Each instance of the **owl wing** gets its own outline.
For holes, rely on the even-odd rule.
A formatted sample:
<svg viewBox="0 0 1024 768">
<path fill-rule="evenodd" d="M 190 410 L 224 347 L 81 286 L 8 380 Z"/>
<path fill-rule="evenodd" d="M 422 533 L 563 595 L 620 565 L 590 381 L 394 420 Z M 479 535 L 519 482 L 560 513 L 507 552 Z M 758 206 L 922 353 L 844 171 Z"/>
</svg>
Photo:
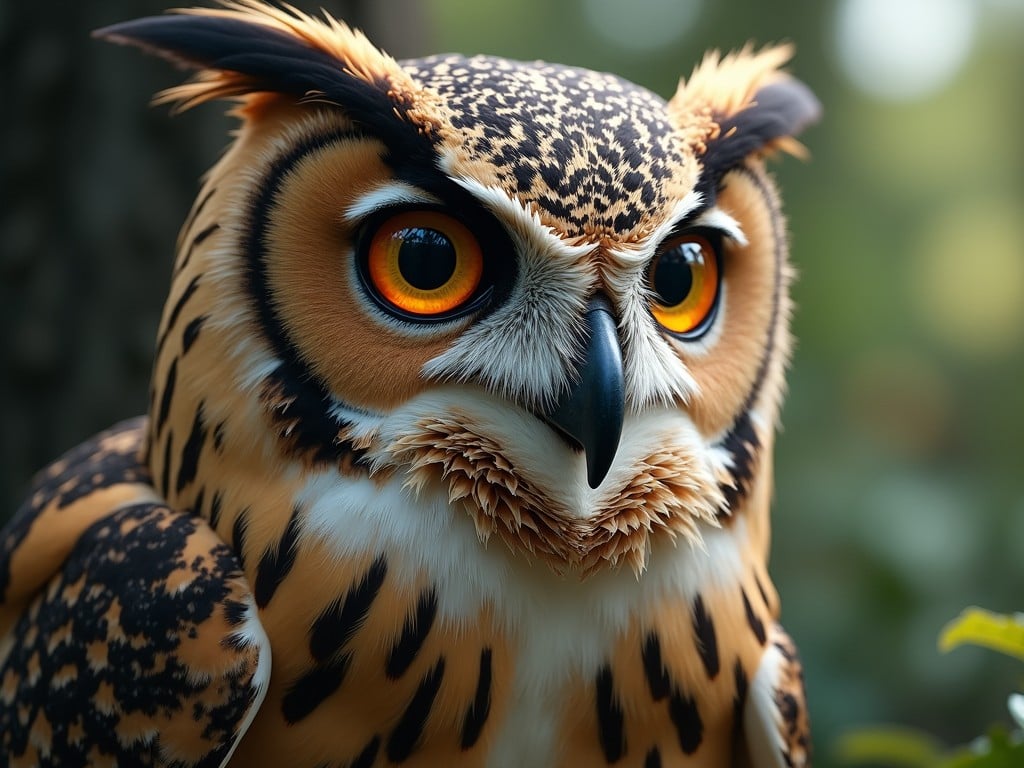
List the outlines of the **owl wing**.
<svg viewBox="0 0 1024 768">
<path fill-rule="evenodd" d="M 224 766 L 263 700 L 270 673 L 269 643 L 258 621 L 250 587 L 233 552 L 201 518 L 169 508 L 156 494 L 141 456 L 147 421 L 138 419 L 120 425 L 71 451 L 37 476 L 29 498 L 0 534 L 0 752 L 17 764 L 130 765 Z"/>
<path fill-rule="evenodd" d="M 803 680 L 802 667 L 794 643 L 779 624 L 775 623 L 770 628 L 765 651 L 755 675 L 751 681 L 743 716 L 743 733 L 745 740 L 746 762 L 740 764 L 756 768 L 808 768 L 811 764 L 811 750 L 810 731 Z"/>
</svg>

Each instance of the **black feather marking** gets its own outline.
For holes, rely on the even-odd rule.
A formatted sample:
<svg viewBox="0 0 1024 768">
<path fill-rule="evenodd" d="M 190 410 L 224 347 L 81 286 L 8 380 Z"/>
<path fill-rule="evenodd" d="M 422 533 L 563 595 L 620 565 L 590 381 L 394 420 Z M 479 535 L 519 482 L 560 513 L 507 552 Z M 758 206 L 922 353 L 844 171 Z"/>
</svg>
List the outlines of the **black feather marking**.
<svg viewBox="0 0 1024 768">
<path fill-rule="evenodd" d="M 222 496 L 220 491 L 215 491 L 211 500 L 209 516 L 209 523 L 210 527 L 216 530 L 219 523 L 223 504 Z"/>
<path fill-rule="evenodd" d="M 252 639 L 244 633 L 237 632 L 231 634 L 224 638 L 221 642 L 224 647 L 233 649 L 239 651 L 251 647 Z"/>
<path fill-rule="evenodd" d="M 754 634 L 760 645 L 764 645 L 766 641 L 766 630 L 763 622 L 757 615 L 752 606 L 746 593 L 745 589 L 741 588 L 742 599 L 748 624 Z"/>
<path fill-rule="evenodd" d="M 662 762 L 660 752 L 656 746 L 649 751 L 645 759 L 644 768 L 662 768 Z"/>
<path fill-rule="evenodd" d="M 249 508 L 245 508 L 238 513 L 233 523 L 232 530 L 232 548 L 235 554 L 242 565 L 243 571 L 245 566 L 245 545 L 247 534 Z"/>
<path fill-rule="evenodd" d="M 191 320 L 185 328 L 182 335 L 182 355 L 186 354 L 194 344 L 198 337 L 203 325 L 207 319 L 207 315 L 199 315 Z"/>
<path fill-rule="evenodd" d="M 367 744 L 359 755 L 349 764 L 348 768 L 372 768 L 380 748 L 381 741 L 380 736 L 375 734 Z"/>
<path fill-rule="evenodd" d="M 734 738 L 738 738 L 743 726 L 743 717 L 747 699 L 747 695 L 749 684 L 747 675 L 740 659 L 737 659 L 734 668 L 734 681 L 736 690 L 733 701 L 733 728 Z"/>
<path fill-rule="evenodd" d="M 658 701 L 668 696 L 671 689 L 671 682 L 666 669 L 663 664 L 659 637 L 652 631 L 645 639 L 642 651 L 642 660 L 651 695 L 654 700 Z"/>
<path fill-rule="evenodd" d="M 254 660 L 234 653 L 226 643 L 224 665 L 208 675 L 195 675 L 187 645 L 201 631 L 209 631 L 219 610 L 237 589 L 238 563 L 225 545 L 211 541 L 202 544 L 194 537 L 201 525 L 199 519 L 156 503 L 127 503 L 84 529 L 48 585 L 36 595 L 31 609 L 26 608 L 5 628 L 4 677 L 11 698 L 0 707 L 0 765 L 20 763 L 73 766 L 95 765 L 112 756 L 122 766 L 153 765 L 155 752 L 152 740 L 118 740 L 118 727 L 124 717 L 169 722 L 194 719 L 193 727 L 204 736 L 190 756 L 197 766 L 221 765 L 252 704 Z M 95 706 L 97 689 L 109 689 L 117 702 L 115 710 Z M 46 723 L 45 756 L 39 756 L 38 726 Z M 93 664 L 92 647 L 102 647 L 107 664 Z M 89 471 L 89 464 L 75 466 L 75 472 Z M 176 583 L 176 589 L 163 589 L 170 579 Z M 208 702 L 199 712 L 192 702 Z"/>
<path fill-rule="evenodd" d="M 440 657 L 434 667 L 425 675 L 397 724 L 389 736 L 387 743 L 387 756 L 390 761 L 397 763 L 403 762 L 414 752 L 442 682 L 445 665 L 445 657 Z"/>
<path fill-rule="evenodd" d="M 6 594 L 12 574 L 12 558 L 23 544 L 39 514 L 51 504 L 62 510 L 100 489 L 123 483 L 138 483 L 156 487 L 147 462 L 140 455 L 139 448 L 150 443 L 144 438 L 149 426 L 143 416 L 121 423 L 64 453 L 59 460 L 36 474 L 25 500 L 5 524 L 0 535 L 0 604 L 10 596 Z M 123 438 L 108 444 L 106 440 L 115 436 Z"/>
<path fill-rule="evenodd" d="M 182 227 L 182 232 L 189 232 L 201 213 L 217 190 L 215 186 L 206 190 L 191 209 Z"/>
<path fill-rule="evenodd" d="M 51 503 L 55 503 L 57 509 L 64 509 L 98 490 L 122 483 L 139 483 L 152 485 L 147 467 L 140 463 L 139 448 L 144 439 L 145 421 L 143 417 L 123 422 L 65 453 L 61 458 L 36 475 L 29 498 L 16 513 L 15 518 L 31 519 Z M 114 446 L 105 444 L 107 439 L 115 435 L 125 436 L 125 443 Z M 10 532 L 10 525 L 3 530 Z M 11 539 L 4 539 L 6 545 Z M 15 524 L 13 517 L 9 522 Z"/>
<path fill-rule="evenodd" d="M 733 483 L 719 485 L 726 501 L 718 511 L 719 519 L 727 517 L 738 508 L 739 503 L 749 491 L 755 462 L 760 446 L 750 415 L 767 377 L 770 363 L 774 356 L 778 333 L 778 320 L 783 287 L 786 238 L 782 216 L 774 197 L 763 178 L 743 165 L 734 170 L 742 174 L 756 186 L 770 209 L 774 248 L 773 258 L 775 269 L 769 330 L 753 385 L 739 415 L 727 434 L 718 444 L 733 455 Z"/>
<path fill-rule="evenodd" d="M 464 717 L 461 735 L 461 749 L 467 750 L 473 747 L 477 742 L 489 715 L 491 702 L 492 668 L 492 649 L 486 646 L 481 653 L 478 683 L 473 702 Z"/>
<path fill-rule="evenodd" d="M 797 732 L 801 708 L 798 699 L 791 693 L 778 690 L 775 693 L 775 699 L 776 705 L 785 725 L 786 731 L 792 733 Z"/>
<path fill-rule="evenodd" d="M 338 439 L 344 423 L 333 415 L 334 403 L 327 389 L 317 380 L 297 366 L 285 361 L 265 378 L 263 385 L 263 398 L 272 421 L 276 424 L 283 447 L 292 454 L 316 463 L 337 463 L 349 456 L 355 466 L 366 466 L 365 450 L 357 448 L 350 439 Z"/>
<path fill-rule="evenodd" d="M 156 356 L 159 357 L 169 335 L 174 328 L 184 307 L 198 289 L 200 276 L 196 275 L 188 284 L 182 294 L 174 304 L 168 318 L 167 324 L 158 340 L 156 348 Z"/>
<path fill-rule="evenodd" d="M 247 77 L 250 92 L 273 92 L 302 98 L 315 93 L 319 101 L 339 105 L 351 120 L 372 130 L 389 148 L 406 157 L 415 157 L 423 166 L 433 162 L 433 140 L 409 114 L 412 104 L 386 79 L 368 81 L 359 77 L 351 64 L 313 46 L 297 37 L 262 24 L 235 19 L 190 15 L 168 15 L 140 19 L 115 25 L 96 31 L 95 35 L 115 42 L 135 45 L 180 65 L 196 68 L 238 73 Z"/>
<path fill-rule="evenodd" d="M 275 547 L 266 549 L 258 564 L 254 587 L 254 595 L 258 608 L 264 608 L 269 603 L 277 589 L 287 576 L 294 564 L 296 557 L 300 518 L 300 508 L 295 506 L 282 536 Z"/>
<path fill-rule="evenodd" d="M 760 577 L 755 570 L 754 575 L 754 579 L 760 595 L 765 606 L 767 608 L 771 611 L 771 602 Z"/>
<path fill-rule="evenodd" d="M 317 617 L 310 631 L 310 651 L 314 659 L 321 661 L 329 658 L 346 645 L 353 635 L 365 621 L 371 606 L 377 596 L 387 574 L 387 563 L 383 555 L 379 555 L 370 566 L 358 583 L 349 589 L 343 598 L 336 600 Z"/>
<path fill-rule="evenodd" d="M 703 738 L 703 725 L 696 702 L 693 698 L 678 691 L 674 691 L 669 702 L 669 715 L 675 727 L 680 747 L 685 754 L 689 755 L 694 753 L 699 747 Z"/>
<path fill-rule="evenodd" d="M 231 626 L 236 626 L 240 624 L 245 620 L 247 611 L 247 605 L 241 601 L 233 600 L 225 600 L 224 604 L 225 618 Z"/>
<path fill-rule="evenodd" d="M 749 493 L 759 449 L 761 444 L 752 421 L 750 410 L 743 411 L 720 445 L 726 449 L 732 457 L 733 461 L 729 471 L 732 477 L 732 484 L 723 485 L 721 489 L 725 497 L 725 509 L 735 512 L 741 499 Z"/>
<path fill-rule="evenodd" d="M 693 627 L 699 652 L 709 679 L 714 679 L 718 674 L 720 666 L 715 626 L 712 617 L 708 614 L 701 595 L 697 595 L 694 601 L 692 615 Z"/>
<path fill-rule="evenodd" d="M 170 491 L 170 475 L 174 436 L 173 430 L 168 430 L 164 449 L 164 460 L 161 475 L 161 485 L 159 489 L 162 496 L 167 497 Z"/>
<path fill-rule="evenodd" d="M 193 237 L 185 254 L 181 261 L 176 268 L 178 272 L 184 270 L 188 264 L 196 248 L 200 245 L 215 232 L 220 229 L 219 223 L 213 223 L 202 230 Z"/>
<path fill-rule="evenodd" d="M 761 150 L 774 140 L 798 135 L 808 126 L 818 120 L 821 114 L 821 105 L 809 88 L 798 80 L 789 78 L 763 87 L 755 95 L 751 106 L 727 118 L 719 119 L 720 130 L 717 137 L 707 142 L 707 150 L 702 158 L 703 170 L 698 190 L 705 193 L 714 191 L 723 175 L 746 159 L 750 154 Z"/>
<path fill-rule="evenodd" d="M 436 591 L 432 588 L 420 594 L 415 611 L 406 618 L 401 635 L 389 653 L 385 670 L 388 678 L 394 680 L 400 678 L 416 658 L 432 627 L 436 616 L 438 604 Z"/>
<path fill-rule="evenodd" d="M 346 654 L 326 663 L 317 664 L 292 683 L 282 699 L 282 712 L 285 719 L 289 724 L 294 724 L 305 718 L 340 687 L 346 675 L 351 662 L 351 656 Z"/>
<path fill-rule="evenodd" d="M 799 662 L 799 661 L 795 646 L 790 642 L 785 642 L 781 640 L 777 640 L 773 644 L 787 662 Z"/>
<path fill-rule="evenodd" d="M 205 487 L 200 487 L 196 495 L 195 500 L 191 507 L 191 510 L 193 514 L 200 517 L 204 517 L 205 491 L 206 491 Z"/>
<path fill-rule="evenodd" d="M 169 367 L 161 396 L 160 406 L 156 424 L 156 436 L 160 435 L 167 421 L 174 394 L 176 383 L 178 358 L 174 358 Z"/>
<path fill-rule="evenodd" d="M 215 451 L 219 454 L 222 452 L 223 448 L 225 433 L 225 422 L 222 421 L 214 427 L 213 442 Z"/>
<path fill-rule="evenodd" d="M 268 404 L 271 418 L 279 424 L 281 438 L 293 452 L 317 462 L 336 462 L 350 456 L 357 464 L 363 461 L 365 451 L 356 449 L 349 440 L 338 440 L 338 434 L 344 425 L 333 414 L 335 401 L 323 383 L 308 370 L 299 352 L 289 338 L 277 311 L 267 272 L 266 239 L 265 234 L 279 189 L 296 165 L 308 155 L 336 143 L 360 138 L 359 134 L 346 130 L 336 130 L 301 142 L 273 162 L 264 180 L 258 186 L 251 202 L 243 243 L 247 259 L 246 286 L 252 298 L 262 332 L 282 363 L 266 377 L 262 394 Z"/>
<path fill-rule="evenodd" d="M 180 493 L 187 486 L 194 481 L 198 468 L 199 459 L 206 440 L 207 430 L 202 414 L 203 408 L 202 402 L 196 410 L 192 428 L 181 455 L 181 459 L 176 484 L 176 491 Z"/>
<path fill-rule="evenodd" d="M 596 681 L 596 699 L 599 737 L 606 761 L 610 764 L 617 762 L 626 752 L 624 720 L 624 715 L 621 705 L 615 693 L 611 668 L 606 664 L 599 669 Z"/>
</svg>

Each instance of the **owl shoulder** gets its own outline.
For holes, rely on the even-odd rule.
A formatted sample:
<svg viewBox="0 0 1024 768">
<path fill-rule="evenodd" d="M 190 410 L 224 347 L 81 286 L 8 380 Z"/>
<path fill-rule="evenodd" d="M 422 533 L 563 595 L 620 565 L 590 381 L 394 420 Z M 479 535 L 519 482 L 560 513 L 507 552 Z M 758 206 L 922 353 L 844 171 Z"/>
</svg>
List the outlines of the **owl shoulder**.
<svg viewBox="0 0 1024 768">
<path fill-rule="evenodd" d="M 224 765 L 262 701 L 269 678 L 269 644 L 256 615 L 255 603 L 234 553 L 201 518 L 169 507 L 157 496 L 142 458 L 146 421 L 141 418 L 118 425 L 76 448 L 38 474 L 26 502 L 0 533 L 0 730 L 5 755 L 62 762 L 115 760 L 141 764 L 153 761 L 184 765 Z"/>
</svg>

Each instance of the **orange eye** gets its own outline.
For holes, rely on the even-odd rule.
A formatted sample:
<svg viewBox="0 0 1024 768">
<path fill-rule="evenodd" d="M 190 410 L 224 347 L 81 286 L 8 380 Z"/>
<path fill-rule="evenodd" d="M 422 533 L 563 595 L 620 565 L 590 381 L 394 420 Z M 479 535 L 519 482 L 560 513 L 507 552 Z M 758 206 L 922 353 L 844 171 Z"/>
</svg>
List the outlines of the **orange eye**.
<svg viewBox="0 0 1024 768">
<path fill-rule="evenodd" d="M 373 290 L 384 302 L 401 312 L 422 319 L 448 314 L 458 309 L 475 295 L 483 274 L 483 256 L 477 239 L 463 224 L 441 211 L 405 211 L 386 219 L 377 229 L 371 238 L 366 259 L 366 272 Z"/>
<path fill-rule="evenodd" d="M 702 335 L 716 306 L 719 289 L 719 264 L 717 251 L 706 238 L 695 235 L 686 235 L 669 241 L 656 257 L 649 272 L 649 284 L 653 294 L 652 312 L 656 320 L 669 332 L 691 338 Z"/>
</svg>

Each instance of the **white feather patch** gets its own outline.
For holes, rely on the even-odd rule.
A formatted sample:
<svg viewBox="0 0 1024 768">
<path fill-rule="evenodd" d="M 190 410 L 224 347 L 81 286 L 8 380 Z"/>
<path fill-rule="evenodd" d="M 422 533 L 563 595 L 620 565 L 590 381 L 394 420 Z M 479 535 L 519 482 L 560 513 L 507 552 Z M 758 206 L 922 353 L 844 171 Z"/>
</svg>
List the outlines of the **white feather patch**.
<svg viewBox="0 0 1024 768">
<path fill-rule="evenodd" d="M 756 768 L 786 768 L 783 753 L 784 746 L 780 735 L 781 721 L 774 701 L 775 683 L 779 676 L 783 658 L 777 649 L 769 644 L 748 691 L 748 697 L 744 712 L 744 725 L 747 747 Z"/>
<path fill-rule="evenodd" d="M 399 181 L 387 181 L 373 187 L 367 192 L 360 195 L 343 211 L 343 219 L 351 223 L 358 222 L 368 216 L 390 207 L 406 205 L 436 205 L 442 203 L 439 199 L 414 186 Z"/>
<path fill-rule="evenodd" d="M 459 183 L 503 222 L 514 245 L 517 262 L 516 278 L 506 301 L 471 326 L 441 355 L 426 363 L 423 370 L 425 376 L 442 381 L 479 381 L 503 398 L 535 409 L 550 406 L 574 375 L 574 365 L 581 351 L 583 313 L 596 281 L 595 267 L 585 258 L 594 248 L 590 245 L 573 245 L 558 238 L 532 213 L 497 189 L 484 186 L 475 181 L 459 179 Z"/>
<path fill-rule="evenodd" d="M 256 607 L 250 595 L 246 600 L 246 610 L 241 627 L 232 634 L 231 638 L 244 647 L 255 647 L 259 649 L 257 666 L 251 682 L 252 700 L 244 718 L 237 731 L 235 740 L 226 756 L 220 764 L 220 768 L 225 768 L 230 762 L 232 756 L 260 710 L 269 687 L 272 665 L 271 644 L 259 619 Z"/>
<path fill-rule="evenodd" d="M 660 411 L 626 419 L 620 450 L 604 483 L 597 490 L 588 487 L 583 457 L 557 437 L 551 428 L 528 413 L 493 398 L 477 388 L 449 386 L 425 393 L 381 420 L 369 457 L 377 466 L 397 470 L 390 479 L 341 476 L 329 470 L 312 475 L 295 501 L 309 512 L 304 519 L 303 534 L 327 541 L 340 559 L 371 552 L 387 552 L 401 556 L 389 559 L 402 578 L 412 579 L 425 572 L 438 581 L 442 615 L 471 619 L 486 601 L 499 602 L 510 626 L 515 626 L 550 598 L 559 615 L 573 615 L 585 625 L 597 615 L 620 627 L 641 604 L 680 590 L 691 598 L 723 572 L 737 578 L 743 568 L 738 541 L 746 537 L 743 521 L 737 519 L 729 530 L 707 526 L 702 530 L 704 550 L 674 546 L 668 539 L 655 544 L 647 571 L 639 578 L 627 568 L 601 570 L 585 580 L 559 576 L 497 542 L 482 546 L 472 523 L 461 507 L 450 508 L 445 488 L 428 485 L 417 491 L 407 487 L 401 465 L 396 465 L 387 447 L 417 427 L 421 420 L 455 412 L 469 430 L 477 431 L 506 447 L 507 457 L 519 473 L 581 519 L 588 519 L 629 476 L 638 460 L 671 444 L 698 457 L 709 455 L 703 439 L 681 411 Z M 717 467 L 709 460 L 701 470 L 699 460 L 694 470 L 712 478 Z M 549 618 L 557 626 L 559 617 Z"/>
</svg>

